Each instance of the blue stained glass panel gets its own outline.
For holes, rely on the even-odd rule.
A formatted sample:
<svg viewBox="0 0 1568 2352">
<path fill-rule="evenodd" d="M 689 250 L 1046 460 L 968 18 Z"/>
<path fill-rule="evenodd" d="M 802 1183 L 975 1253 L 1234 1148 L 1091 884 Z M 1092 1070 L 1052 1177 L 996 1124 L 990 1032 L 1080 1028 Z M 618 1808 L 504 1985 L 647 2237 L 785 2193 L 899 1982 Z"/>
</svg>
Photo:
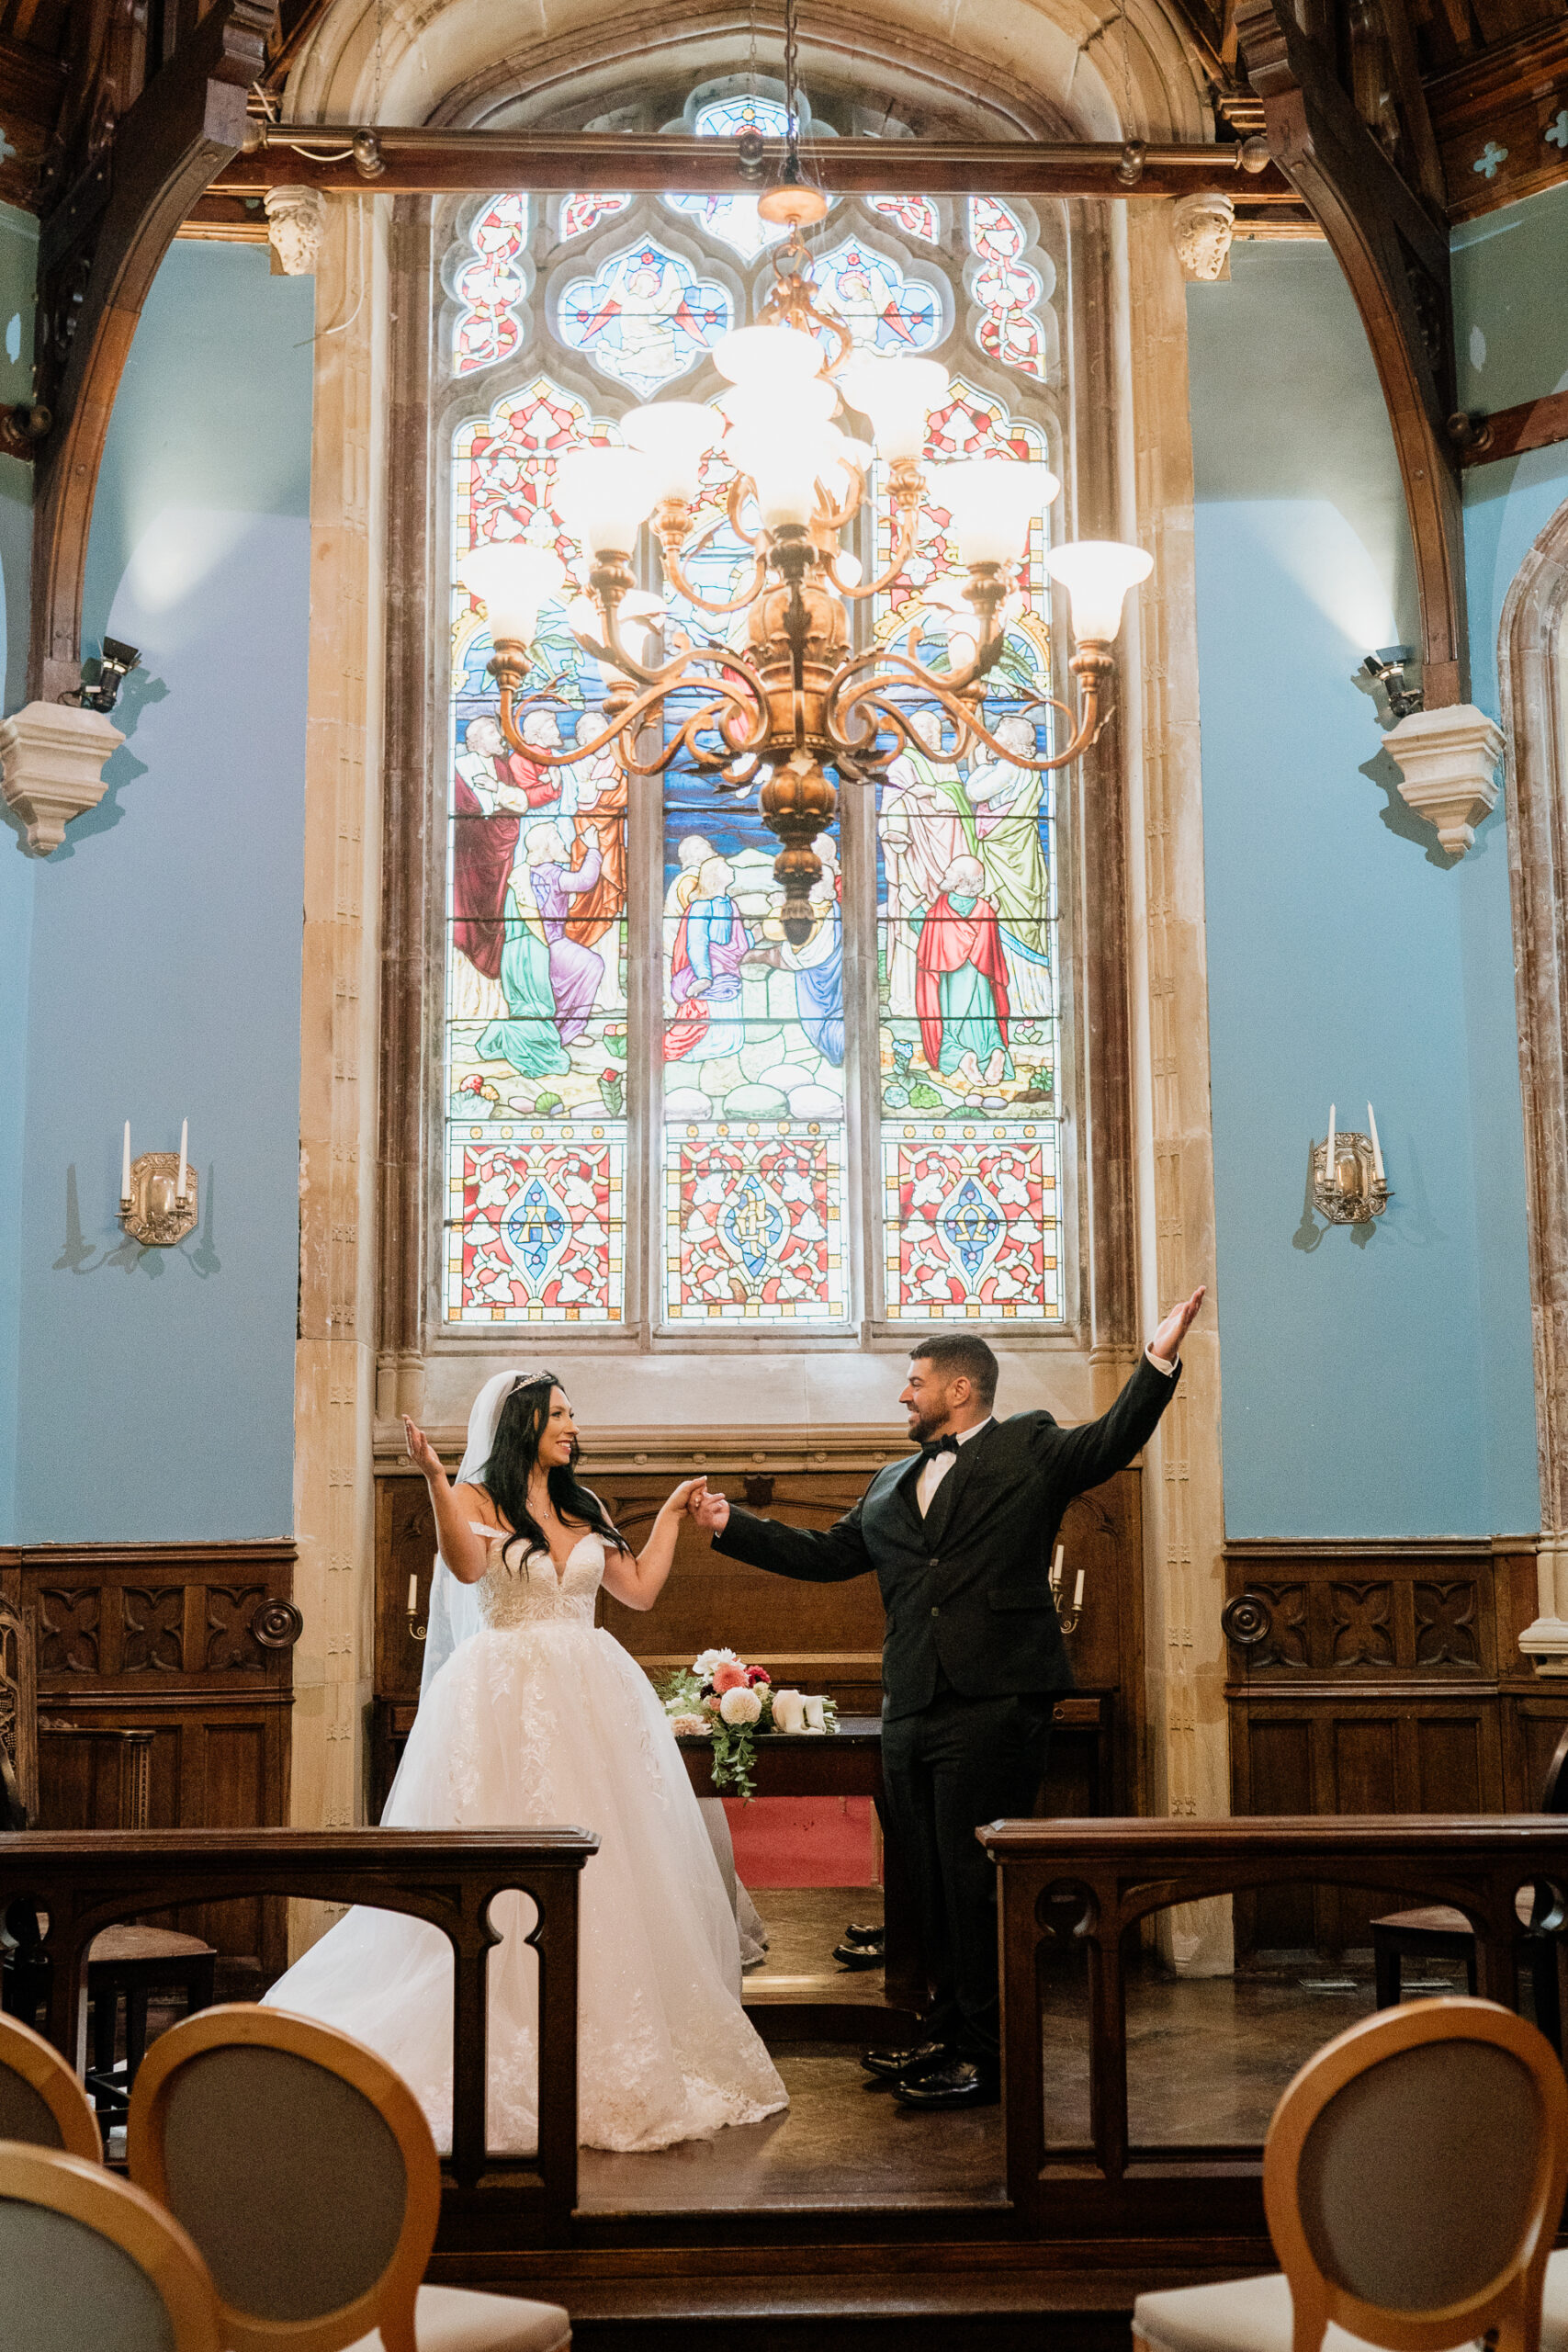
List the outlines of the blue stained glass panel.
<svg viewBox="0 0 1568 2352">
<path fill-rule="evenodd" d="M 848 328 L 857 350 L 906 356 L 928 350 L 942 338 L 942 302 L 938 289 L 929 282 L 907 277 L 897 263 L 851 235 L 827 254 L 813 258 L 811 277 Z"/>
<path fill-rule="evenodd" d="M 718 282 L 700 278 L 688 262 L 649 239 L 608 257 L 591 278 L 574 279 L 562 289 L 558 307 L 558 329 L 566 346 L 585 356 L 600 372 L 627 388 L 640 400 L 648 400 L 698 364 L 714 343 L 734 324 L 732 298 Z"/>
</svg>

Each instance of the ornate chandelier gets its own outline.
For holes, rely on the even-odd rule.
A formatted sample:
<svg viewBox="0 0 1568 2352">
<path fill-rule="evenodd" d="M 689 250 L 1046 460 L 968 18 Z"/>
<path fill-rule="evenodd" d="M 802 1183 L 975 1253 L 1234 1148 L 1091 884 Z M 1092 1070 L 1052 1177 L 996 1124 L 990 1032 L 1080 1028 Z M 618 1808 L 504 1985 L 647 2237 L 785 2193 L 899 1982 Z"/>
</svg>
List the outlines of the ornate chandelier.
<svg viewBox="0 0 1568 2352">
<path fill-rule="evenodd" d="M 760 781 L 759 813 L 783 844 L 775 862 L 785 936 L 799 944 L 811 934 L 810 892 L 822 869 L 813 843 L 835 820 L 840 782 L 872 781 L 909 743 L 913 703 L 937 703 L 955 729 L 953 760 L 982 744 L 1019 766 L 1053 771 L 1071 763 L 1099 736 L 1125 593 L 1153 569 L 1148 554 L 1115 541 L 1084 541 L 1051 548 L 1044 564 L 1071 599 L 1077 712 L 1047 694 L 1022 697 L 1021 708 L 1051 708 L 1066 720 L 1071 739 L 1054 755 L 1027 759 L 996 741 L 982 716 L 988 675 L 1003 652 L 1007 605 L 1032 529 L 1061 487 L 1044 464 L 999 459 L 923 466 L 928 413 L 947 395 L 947 371 L 934 360 L 859 356 L 843 320 L 816 299 L 803 230 L 826 213 L 826 198 L 788 175 L 758 203 L 762 217 L 789 227 L 758 324 L 728 333 L 712 350 L 728 387 L 714 405 L 670 400 L 633 409 L 621 423 L 626 447 L 577 449 L 558 468 L 554 503 L 587 557 L 589 594 L 568 611 L 577 643 L 600 662 L 607 682 L 604 729 L 550 754 L 555 764 L 586 759 L 612 744 L 628 770 L 647 775 L 681 762 L 738 795 Z M 469 553 L 458 577 L 489 617 L 503 737 L 526 756 L 515 712 L 544 607 L 566 591 L 567 569 L 552 546 L 491 539 Z M 852 651 L 847 605 L 886 592 L 915 553 L 923 509 L 932 501 L 948 514 L 969 614 L 950 613 L 949 670 L 935 673 L 918 658 L 919 622 L 902 643 Z M 896 526 L 890 557 L 877 578 L 863 582 L 840 538 L 868 501 L 867 475 L 874 458 L 886 463 Z M 637 589 L 638 535 L 651 516 L 666 591 L 714 620 L 746 613 L 744 644 L 700 637 Z M 727 601 L 705 599 L 690 578 L 690 564 L 726 522 L 753 555 L 750 575 Z M 724 514 L 692 532 L 703 459 L 720 446 L 735 469 Z M 848 411 L 870 423 L 871 445 L 834 421 Z"/>
</svg>

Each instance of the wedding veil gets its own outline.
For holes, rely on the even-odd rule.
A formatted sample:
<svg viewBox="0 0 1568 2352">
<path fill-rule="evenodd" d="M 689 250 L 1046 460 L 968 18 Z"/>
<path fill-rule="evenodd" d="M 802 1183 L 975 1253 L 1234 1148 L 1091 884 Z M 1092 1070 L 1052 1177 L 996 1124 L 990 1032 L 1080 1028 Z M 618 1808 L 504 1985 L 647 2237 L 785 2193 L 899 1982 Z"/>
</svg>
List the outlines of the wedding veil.
<svg viewBox="0 0 1568 2352">
<path fill-rule="evenodd" d="M 427 1632 L 421 1677 L 421 1700 L 455 1650 L 480 1627 L 478 1585 L 466 1584 L 453 1576 L 438 1550 L 434 1560 L 427 1613 Z M 502 1405 L 515 1388 L 531 1385 L 539 1375 L 513 1370 L 493 1375 L 479 1391 L 469 1414 L 466 1447 L 454 1484 L 479 1483 L 489 1461 Z"/>
</svg>

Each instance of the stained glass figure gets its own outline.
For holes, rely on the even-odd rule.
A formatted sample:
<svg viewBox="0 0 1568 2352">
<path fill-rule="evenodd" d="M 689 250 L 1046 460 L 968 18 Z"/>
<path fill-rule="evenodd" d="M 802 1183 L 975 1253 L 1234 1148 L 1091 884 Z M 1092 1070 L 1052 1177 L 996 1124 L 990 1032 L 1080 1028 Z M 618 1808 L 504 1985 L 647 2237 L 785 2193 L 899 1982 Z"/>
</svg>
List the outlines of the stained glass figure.
<svg viewBox="0 0 1568 2352">
<path fill-rule="evenodd" d="M 905 234 L 933 244 L 941 242 L 941 227 L 936 207 L 931 198 L 921 196 L 871 196 L 863 198 L 869 209 L 890 221 Z"/>
<path fill-rule="evenodd" d="M 629 193 L 588 192 L 573 194 L 561 198 L 557 235 L 565 243 L 588 232 L 602 221 L 627 209 L 633 200 Z"/>
<path fill-rule="evenodd" d="M 459 377 L 510 357 L 519 347 L 523 332 L 518 311 L 525 290 L 525 279 L 519 266 L 528 237 L 528 198 L 522 194 L 501 194 L 491 198 L 472 221 L 467 237 L 473 255 L 460 264 L 452 283 L 455 296 L 464 305 L 454 328 L 453 368 Z"/>
<path fill-rule="evenodd" d="M 1010 606 L 1001 659 L 989 674 L 982 718 L 998 745 L 956 761 L 940 704 L 906 705 L 911 741 L 890 763 L 877 795 L 878 964 L 886 1307 L 888 1316 L 1043 1320 L 1062 1315 L 1056 1194 L 1056 989 L 1052 778 L 1022 763 L 1049 751 L 1049 729 L 1027 698 L 1048 688 L 1050 662 L 1043 536 L 1036 526 Z M 877 635 L 902 640 L 914 627 L 921 657 L 935 673 L 967 662 L 975 650 L 937 478 L 919 554 L 876 606 Z M 957 378 L 929 424 L 927 458 L 1043 458 L 1044 435 Z M 881 500 L 882 563 L 892 550 L 886 498 Z"/>
<path fill-rule="evenodd" d="M 619 1321 L 624 1312 L 623 1207 L 626 1098 L 626 775 L 610 749 L 567 766 L 550 755 L 601 727 L 604 685 L 597 664 L 576 646 L 560 607 L 545 607 L 518 709 L 524 752 L 511 750 L 501 732 L 484 618 L 458 583 L 454 590 L 446 1024 L 449 1239 L 446 1295 L 448 1321 Z M 574 555 L 552 501 L 556 468 L 570 449 L 610 436 L 583 403 L 542 377 L 454 435 L 453 573 L 475 542 L 521 533 Z"/>
<path fill-rule="evenodd" d="M 998 198 L 972 195 L 967 207 L 969 242 L 982 266 L 974 274 L 972 292 L 982 311 L 974 324 L 976 341 L 988 356 L 1043 381 L 1047 376 L 1043 327 L 1037 309 L 1045 286 L 1040 272 L 1021 259 L 1028 241 L 1020 218 Z"/>
<path fill-rule="evenodd" d="M 818 842 L 824 866 L 812 935 L 800 946 L 784 940 L 772 868 L 774 844 L 753 810 L 719 807 L 674 777 L 666 786 L 663 1035 L 666 1192 L 665 1315 L 668 1321 L 835 1321 L 845 1316 L 843 1071 L 846 1052 L 841 895 L 835 841 Z"/>
<path fill-rule="evenodd" d="M 722 193 L 667 193 L 662 200 L 672 209 L 700 221 L 704 228 L 749 261 L 789 233 L 784 224 L 772 224 L 760 218 L 756 195 L 742 188 Z M 751 130 L 767 138 L 784 138 L 789 117 L 784 105 L 762 97 L 746 96 L 716 101 L 698 109 L 694 126 L 698 136 L 736 138 Z"/>
<path fill-rule="evenodd" d="M 592 278 L 574 279 L 562 289 L 558 307 L 558 330 L 566 347 L 583 354 L 598 370 L 646 401 L 697 365 L 714 343 L 733 324 L 733 303 L 728 289 L 716 281 L 700 278 L 690 264 L 649 238 L 604 260 Z"/>
<path fill-rule="evenodd" d="M 942 338 L 942 301 L 937 288 L 926 281 L 906 276 L 897 264 L 852 235 L 826 254 L 813 259 L 811 278 L 851 333 L 855 347 L 867 352 L 908 355 L 928 350 Z"/>
</svg>

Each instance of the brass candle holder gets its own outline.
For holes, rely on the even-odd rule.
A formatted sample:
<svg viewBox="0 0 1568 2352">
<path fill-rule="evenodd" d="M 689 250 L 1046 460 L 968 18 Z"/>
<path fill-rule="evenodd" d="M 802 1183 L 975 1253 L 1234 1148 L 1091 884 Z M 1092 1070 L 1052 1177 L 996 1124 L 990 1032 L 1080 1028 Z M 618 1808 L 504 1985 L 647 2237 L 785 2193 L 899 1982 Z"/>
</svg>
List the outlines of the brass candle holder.
<svg viewBox="0 0 1568 2352">
<path fill-rule="evenodd" d="M 1384 1213 L 1392 1194 L 1371 1137 L 1356 1131 L 1337 1131 L 1332 1138 L 1333 1164 L 1329 1164 L 1330 1141 L 1313 1145 L 1313 1206 L 1333 1225 L 1365 1225 Z"/>
<path fill-rule="evenodd" d="M 127 1234 L 146 1247 L 175 1247 L 198 1222 L 198 1187 L 195 1167 L 185 1163 L 185 1193 L 178 1193 L 180 1156 L 171 1152 L 142 1153 L 130 1167 L 130 1192 L 122 1191 L 118 1206 L 118 1218 Z"/>
</svg>

